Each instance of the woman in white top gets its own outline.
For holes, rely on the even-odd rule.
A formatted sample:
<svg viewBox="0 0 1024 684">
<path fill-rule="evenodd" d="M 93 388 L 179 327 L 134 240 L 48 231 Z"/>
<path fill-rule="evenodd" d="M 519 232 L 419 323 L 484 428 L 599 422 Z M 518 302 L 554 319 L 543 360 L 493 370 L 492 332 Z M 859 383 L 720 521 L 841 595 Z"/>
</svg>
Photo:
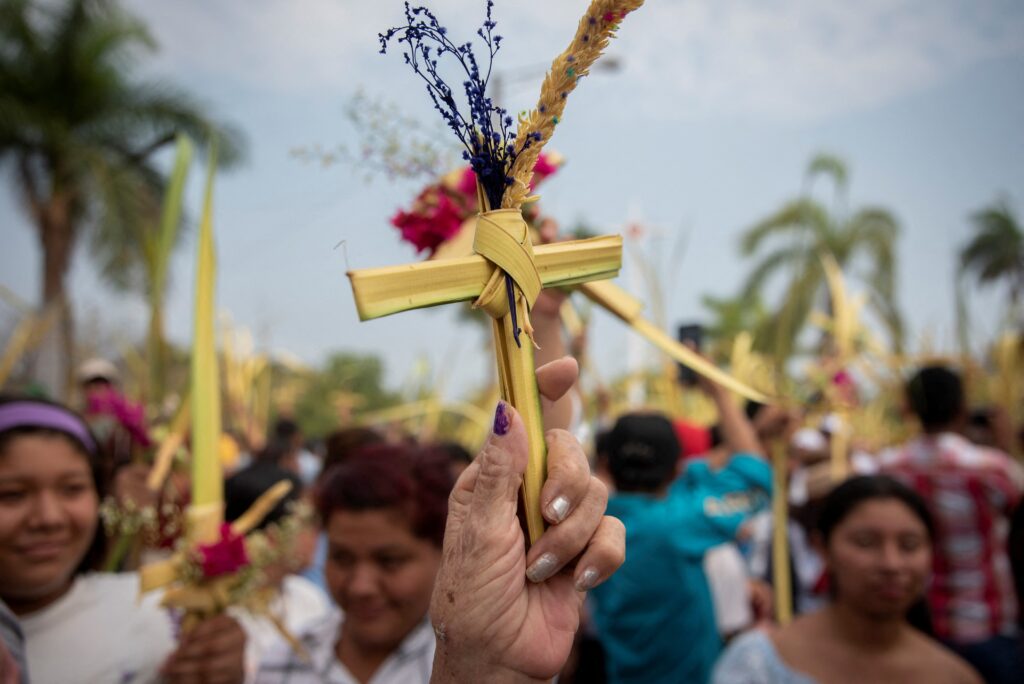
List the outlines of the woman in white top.
<svg viewBox="0 0 1024 684">
<path fill-rule="evenodd" d="M 932 522 L 924 502 L 915 492 L 885 476 L 858 476 L 840 485 L 825 498 L 818 520 L 817 541 L 826 564 L 833 600 L 819 611 L 801 616 L 791 623 L 773 631 L 754 630 L 732 641 L 715 668 L 713 684 L 807 684 L 841 682 L 920 682 L 958 684 L 979 684 L 980 678 L 963 660 L 908 624 L 908 610 L 922 598 L 931 566 Z"/>
<path fill-rule="evenodd" d="M 164 681 L 240 682 L 244 676 L 242 658 L 244 635 L 234 620 L 224 616 L 201 624 L 175 650 L 175 627 L 169 614 L 156 605 L 156 597 L 139 602 L 137 575 L 90 574 L 103 549 L 103 538 L 98 522 L 98 507 L 103 493 L 97 444 L 81 417 L 60 405 L 34 399 L 0 399 L 0 596 L 18 618 L 24 633 L 29 679 L 36 684 L 153 682 L 162 676 Z"/>
<path fill-rule="evenodd" d="M 301 631 L 299 637 L 310 658 L 283 647 L 263 660 L 257 676 L 257 682 L 324 682 L 348 684 L 358 682 L 428 682 L 434 650 L 433 635 L 425 618 L 441 555 L 448 495 L 453 483 L 447 455 L 405 444 L 366 446 L 324 475 L 317 497 L 317 506 L 329 544 L 324 576 L 330 594 L 339 608 Z"/>
<path fill-rule="evenodd" d="M 559 430 L 548 431 L 548 478 L 540 497 L 549 528 L 527 553 L 516 513 L 518 492 L 529 453 L 523 423 L 512 408 L 500 402 L 489 442 L 452 488 L 446 455 L 433 455 L 409 446 L 369 447 L 335 468 L 321 485 L 319 504 L 329 543 L 325 580 L 340 610 L 300 635 L 309 659 L 284 651 L 264 661 L 256 679 L 261 684 L 372 684 L 450 682 L 549 681 L 564 666 L 578 626 L 582 592 L 603 581 L 623 562 L 624 530 L 620 522 L 603 516 L 608 491 L 591 475 L 582 449 L 569 433 Z M 543 396 L 558 399 L 573 384 L 578 370 L 570 359 L 538 369 L 538 386 Z"/>
</svg>

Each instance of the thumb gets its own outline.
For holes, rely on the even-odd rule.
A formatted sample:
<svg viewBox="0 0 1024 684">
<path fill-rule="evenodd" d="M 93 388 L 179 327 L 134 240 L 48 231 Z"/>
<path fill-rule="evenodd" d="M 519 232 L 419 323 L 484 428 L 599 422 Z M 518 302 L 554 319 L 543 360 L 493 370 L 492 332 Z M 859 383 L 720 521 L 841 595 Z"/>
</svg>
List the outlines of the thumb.
<svg viewBox="0 0 1024 684">
<path fill-rule="evenodd" d="M 522 421 L 515 409 L 505 401 L 499 401 L 495 414 L 493 429 L 477 460 L 479 466 L 469 512 L 470 517 L 479 521 L 492 521 L 497 524 L 504 524 L 506 517 L 515 518 L 519 490 L 528 459 L 528 440 Z"/>
</svg>

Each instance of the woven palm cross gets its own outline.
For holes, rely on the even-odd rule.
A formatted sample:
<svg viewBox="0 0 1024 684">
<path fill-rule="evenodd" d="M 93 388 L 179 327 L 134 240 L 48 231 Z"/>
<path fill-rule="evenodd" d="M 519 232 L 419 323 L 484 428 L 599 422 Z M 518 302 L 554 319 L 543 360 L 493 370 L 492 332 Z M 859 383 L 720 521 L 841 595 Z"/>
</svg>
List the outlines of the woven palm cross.
<svg viewBox="0 0 1024 684">
<path fill-rule="evenodd" d="M 622 241 L 620 236 L 606 236 L 532 247 L 529 229 L 519 210 L 484 211 L 477 219 L 473 255 L 418 263 L 348 272 L 360 319 L 364 321 L 405 311 L 470 300 L 491 315 L 501 397 L 518 411 L 526 427 L 531 450 L 522 488 L 522 505 L 530 543 L 535 542 L 545 528 L 539 500 L 546 473 L 546 451 L 531 341 L 519 332 L 529 332 L 529 310 L 542 288 L 567 286 L 615 277 L 621 266 Z"/>
</svg>

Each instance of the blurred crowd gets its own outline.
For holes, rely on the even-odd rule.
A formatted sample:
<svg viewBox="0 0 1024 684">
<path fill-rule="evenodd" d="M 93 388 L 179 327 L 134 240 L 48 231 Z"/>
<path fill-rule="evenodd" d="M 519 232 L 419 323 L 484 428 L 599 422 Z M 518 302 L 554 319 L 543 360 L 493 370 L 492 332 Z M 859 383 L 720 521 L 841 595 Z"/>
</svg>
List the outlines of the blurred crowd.
<svg viewBox="0 0 1024 684">
<path fill-rule="evenodd" d="M 472 544 L 495 545 L 500 541 L 467 534 L 446 543 L 472 519 L 491 470 L 456 443 L 423 443 L 400 433 L 348 426 L 320 440 L 307 440 L 293 419 L 279 418 L 257 453 L 225 452 L 224 517 L 234 521 L 274 484 L 287 479 L 293 489 L 260 523 L 266 544 L 286 549 L 260 572 L 269 597 L 263 611 L 227 610 L 186 631 L 153 593 L 139 598 L 138 567 L 172 554 L 190 496 L 188 477 L 176 470 L 160 491 L 146 486 L 152 466 L 138 455 L 153 446 L 141 409 L 120 395 L 114 366 L 94 360 L 81 368 L 81 410 L 35 398 L 5 395 L 0 402 L 0 682 L 428 682 L 456 658 L 435 667 L 446 643 L 458 645 L 452 629 L 472 630 L 481 650 L 527 654 L 516 661 L 520 676 L 537 680 L 556 674 L 558 682 L 1019 682 L 1024 675 L 1021 598 L 1024 594 L 1023 470 L 1008 454 L 1019 435 L 1008 435 L 989 414 L 971 414 L 960 374 L 941 364 L 919 368 L 905 384 L 906 419 L 919 425 L 918 437 L 871 454 L 853 436 L 838 469 L 832 444 L 842 426 L 833 415 L 810 427 L 801 407 L 738 402 L 725 389 L 704 380 L 701 387 L 716 407 L 717 423 L 708 429 L 653 411 L 635 411 L 592 425 L 546 401 L 546 417 L 571 416 L 549 440 L 548 539 L 527 552 L 513 518 L 519 584 L 531 590 L 575 593 L 582 607 L 565 626 L 551 606 L 514 622 L 519 603 L 493 598 L 487 582 L 442 585 L 437 574 L 462 572 Z M 111 532 L 110 510 L 156 511 L 150 535 L 136 534 L 126 552 Z M 510 408 L 500 404 L 485 455 L 511 428 Z M 605 548 L 610 559 L 624 527 L 625 558 L 604 562 L 590 550 Z M 564 636 L 567 654 L 549 653 L 547 635 Z M 437 598 L 460 608 L 439 622 Z M 585 457 L 573 434 L 592 434 Z M 572 403 L 577 388 L 553 392 Z M 530 602 L 545 602 L 544 593 L 525 594 Z M 581 465 L 560 454 L 580 452 Z"/>
</svg>

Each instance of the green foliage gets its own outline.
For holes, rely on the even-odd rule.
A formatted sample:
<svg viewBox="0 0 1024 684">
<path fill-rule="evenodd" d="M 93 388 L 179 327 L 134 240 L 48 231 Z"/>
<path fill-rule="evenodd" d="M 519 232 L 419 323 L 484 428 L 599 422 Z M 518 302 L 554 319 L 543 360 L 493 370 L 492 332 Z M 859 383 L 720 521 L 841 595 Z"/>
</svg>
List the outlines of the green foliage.
<svg viewBox="0 0 1024 684">
<path fill-rule="evenodd" d="M 769 313 L 760 297 L 756 293 L 751 296 L 739 295 L 735 297 L 716 297 L 706 294 L 702 299 L 702 304 L 711 314 L 711 323 L 703 329 L 711 345 L 707 352 L 715 359 L 720 362 L 728 359 L 732 343 L 737 335 L 745 331 L 755 331 L 764 329 Z M 755 345 L 757 340 L 755 335 Z"/>
<path fill-rule="evenodd" d="M 974 236 L 960 251 L 960 276 L 973 275 L 980 285 L 990 285 L 1004 282 L 1008 288 L 1008 305 L 1007 318 L 1009 323 L 1024 328 L 1024 238 L 1024 230 L 1006 201 L 1000 200 L 972 215 L 971 219 L 975 230 Z"/>
<path fill-rule="evenodd" d="M 148 396 L 155 402 L 162 400 L 166 390 L 166 372 L 167 354 L 164 336 L 163 319 L 166 286 L 171 255 L 181 236 L 182 197 L 192 157 L 192 145 L 186 136 L 179 135 L 176 144 L 175 162 L 163 200 L 159 226 L 154 230 L 146 230 L 139 236 L 146 276 L 146 287 L 150 308 L 150 322 L 147 343 L 147 361 L 149 368 Z"/>
<path fill-rule="evenodd" d="M 164 83 L 140 81 L 131 74 L 142 53 L 154 51 L 156 45 L 145 26 L 109 0 L 70 0 L 60 3 L 5 0 L 0 5 L 0 157 L 15 161 L 21 191 L 35 223 L 43 224 L 48 203 L 58 195 L 67 198 L 69 209 L 63 227 L 72 246 L 81 228 L 90 228 L 89 249 L 105 278 L 116 287 L 139 287 L 142 283 L 142 256 L 137 230 L 155 230 L 165 178 L 152 162 L 152 155 L 183 132 L 202 144 L 217 140 L 223 165 L 239 161 L 243 147 L 241 135 L 227 126 L 214 124 L 190 95 Z"/>
<path fill-rule="evenodd" d="M 296 402 L 294 414 L 306 436 L 323 436 L 343 426 L 339 425 L 337 404 L 339 397 L 352 394 L 359 395 L 362 399 L 360 411 L 377 409 L 395 405 L 399 400 L 398 394 L 383 387 L 383 364 L 377 356 L 340 352 L 329 357 L 322 367 L 309 376 Z"/>
<path fill-rule="evenodd" d="M 16 189 L 39 236 L 43 254 L 42 304 L 58 303 L 63 311 L 60 321 L 42 341 L 37 377 L 44 377 L 52 392 L 63 393 L 69 388 L 75 348 L 64 283 L 77 245 L 87 239 L 89 252 L 107 283 L 119 288 L 141 288 L 145 282 L 140 233 L 156 230 L 165 180 L 151 157 L 182 132 L 200 144 L 217 141 L 222 165 L 238 161 L 242 148 L 241 136 L 227 126 L 214 123 L 188 94 L 161 82 L 137 79 L 133 72 L 142 54 L 155 50 L 155 43 L 144 25 L 121 10 L 115 0 L 0 0 L 0 162 L 11 162 Z"/>
<path fill-rule="evenodd" d="M 895 298 L 896 267 L 895 248 L 900 226 L 894 216 L 885 209 L 874 207 L 861 208 L 849 216 L 845 209 L 848 174 L 845 166 L 836 156 L 818 155 L 810 162 L 805 179 L 805 195 L 784 204 L 781 208 L 749 229 L 741 238 L 740 251 L 743 256 L 757 258 L 734 304 L 757 301 L 770 282 L 785 282 L 783 295 L 770 316 L 760 316 L 758 321 L 747 319 L 744 324 L 754 323 L 755 350 L 771 353 L 781 363 L 796 353 L 798 341 L 816 304 L 830 310 L 825 276 L 820 260 L 821 253 L 831 253 L 849 275 L 859 276 L 868 293 L 868 306 L 885 326 L 894 350 L 899 351 L 903 344 L 903 323 Z M 814 180 L 823 175 L 831 178 L 836 197 L 831 208 L 807 194 Z M 719 320 L 711 328 L 735 328 L 737 311 L 712 304 L 711 308 Z"/>
</svg>

